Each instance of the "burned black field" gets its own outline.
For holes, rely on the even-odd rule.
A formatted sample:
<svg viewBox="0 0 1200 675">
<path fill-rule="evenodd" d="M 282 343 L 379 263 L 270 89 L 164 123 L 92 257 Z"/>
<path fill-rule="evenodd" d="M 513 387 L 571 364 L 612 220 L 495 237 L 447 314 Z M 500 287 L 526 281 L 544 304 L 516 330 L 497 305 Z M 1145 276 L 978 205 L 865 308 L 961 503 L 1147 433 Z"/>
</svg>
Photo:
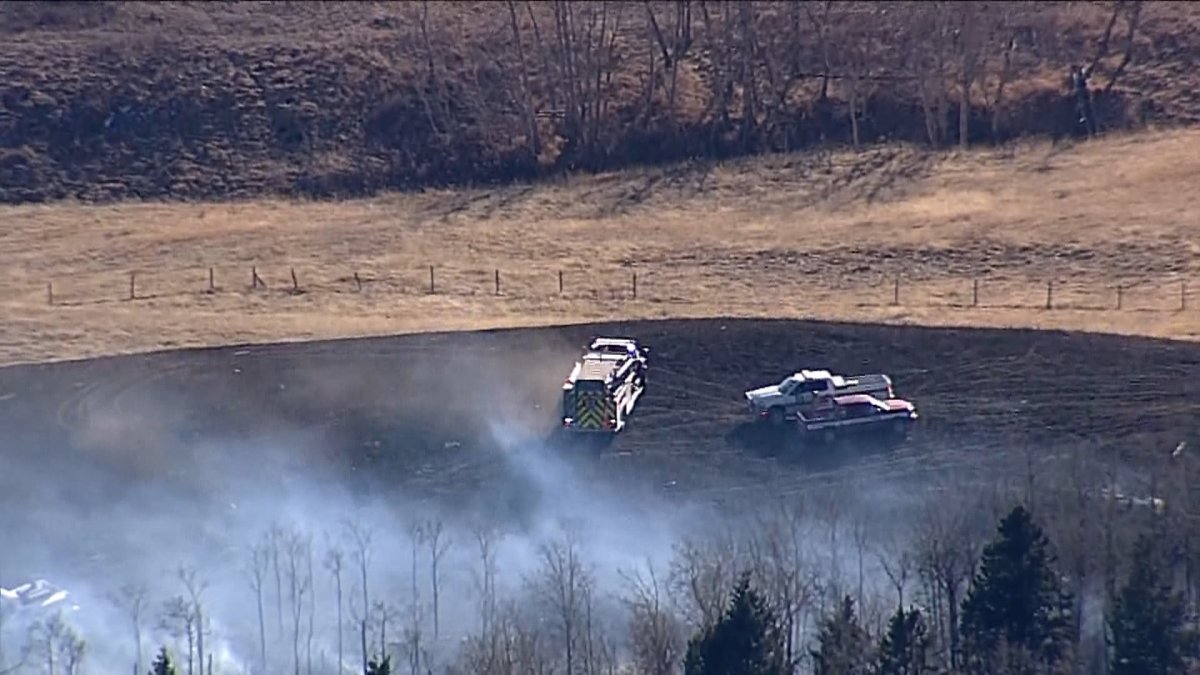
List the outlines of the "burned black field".
<svg viewBox="0 0 1200 675">
<path fill-rule="evenodd" d="M 11 368 L 0 371 L 0 423 L 6 431 L 9 460 L 30 453 L 48 471 L 58 463 L 95 465 L 98 474 L 121 480 L 177 481 L 187 490 L 190 466 L 220 452 L 222 439 L 294 438 L 295 453 L 280 471 L 303 471 L 307 462 L 333 466 L 367 490 L 396 488 L 459 505 L 493 494 L 505 475 L 497 464 L 497 437 L 570 458 L 597 480 L 685 494 L 722 496 L 798 490 L 864 475 L 897 482 L 919 474 L 958 482 L 995 479 L 1006 461 L 1018 465 L 1083 446 L 1129 460 L 1154 456 L 1196 436 L 1200 423 L 1193 414 L 1200 349 L 1190 344 L 1055 332 L 931 329 L 732 319 L 652 322 L 190 350 Z M 815 449 L 755 433 L 742 406 L 742 390 L 775 382 L 794 368 L 827 368 L 840 373 L 886 372 L 895 380 L 897 395 L 916 402 L 923 419 L 911 438 L 898 448 L 853 443 Z M 604 448 L 547 442 L 555 426 L 559 387 L 581 345 L 593 334 L 633 335 L 653 349 L 649 384 L 626 430 Z"/>
</svg>

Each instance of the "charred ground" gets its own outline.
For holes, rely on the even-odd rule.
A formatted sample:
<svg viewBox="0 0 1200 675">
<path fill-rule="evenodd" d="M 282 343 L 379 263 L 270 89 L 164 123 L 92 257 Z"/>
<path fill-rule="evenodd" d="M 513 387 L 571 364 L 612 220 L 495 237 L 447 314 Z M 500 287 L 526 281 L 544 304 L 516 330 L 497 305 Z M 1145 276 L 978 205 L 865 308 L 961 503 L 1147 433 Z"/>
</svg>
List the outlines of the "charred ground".
<svg viewBox="0 0 1200 675">
<path fill-rule="evenodd" d="M 1041 331 L 955 330 L 799 322 L 712 319 L 650 322 L 196 350 L 6 368 L 0 372 L 0 421 L 11 444 L 10 463 L 24 451 L 51 477 L 55 467 L 92 462 L 114 481 L 151 480 L 185 489 L 199 488 L 188 476 L 228 439 L 293 439 L 295 471 L 333 459 L 351 476 L 367 477 L 362 489 L 398 489 L 460 506 L 514 507 L 513 500 L 537 498 L 506 482 L 494 439 L 504 433 L 518 443 L 544 441 L 554 428 L 559 386 L 580 346 L 594 333 L 633 334 L 653 348 L 651 379 L 628 430 L 601 452 L 556 446 L 541 451 L 573 451 L 582 471 L 605 483 L 719 498 L 827 486 L 860 474 L 901 485 L 920 471 L 924 479 L 987 483 L 1005 472 L 1086 446 L 1139 463 L 1198 437 L 1200 423 L 1193 414 L 1200 346 L 1184 343 Z M 739 393 L 802 365 L 825 366 L 844 373 L 883 371 L 893 375 L 899 395 L 917 402 L 925 422 L 908 443 L 893 449 L 846 447 L 818 451 L 756 442 L 746 429 Z M 19 496 L 19 477 L 5 471 L 6 495 Z M 266 480 L 287 480 L 285 474 L 264 470 Z"/>
</svg>

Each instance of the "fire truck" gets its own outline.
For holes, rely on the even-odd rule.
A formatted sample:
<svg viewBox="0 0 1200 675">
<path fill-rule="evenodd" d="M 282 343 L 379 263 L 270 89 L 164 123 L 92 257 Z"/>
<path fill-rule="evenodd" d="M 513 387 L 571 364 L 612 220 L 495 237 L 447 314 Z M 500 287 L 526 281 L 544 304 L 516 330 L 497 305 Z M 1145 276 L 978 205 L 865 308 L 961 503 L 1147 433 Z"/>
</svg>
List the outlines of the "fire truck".
<svg viewBox="0 0 1200 675">
<path fill-rule="evenodd" d="M 603 350 L 592 348 L 598 343 L 594 340 L 586 353 L 577 361 L 562 387 L 562 426 L 565 431 L 615 434 L 622 430 L 646 386 L 647 350 L 637 347 L 635 342 L 622 340 L 621 345 L 632 344 L 632 348 L 610 349 Z"/>
</svg>

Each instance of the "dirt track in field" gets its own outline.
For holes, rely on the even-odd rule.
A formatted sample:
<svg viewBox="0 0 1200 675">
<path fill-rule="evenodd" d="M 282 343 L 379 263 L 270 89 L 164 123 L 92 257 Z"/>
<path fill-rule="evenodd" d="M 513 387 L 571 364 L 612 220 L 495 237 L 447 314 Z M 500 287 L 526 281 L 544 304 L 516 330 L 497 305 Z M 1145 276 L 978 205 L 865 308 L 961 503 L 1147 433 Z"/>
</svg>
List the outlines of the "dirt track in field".
<svg viewBox="0 0 1200 675">
<path fill-rule="evenodd" d="M 0 369 L 0 417 L 10 467 L 24 451 L 50 476 L 55 467 L 94 462 L 118 481 L 151 479 L 181 488 L 204 489 L 189 478 L 218 444 L 233 438 L 296 444 L 295 471 L 332 459 L 350 475 L 386 477 L 385 487 L 453 503 L 507 508 L 526 496 L 509 480 L 497 447 L 546 437 L 554 425 L 559 386 L 580 346 L 594 333 L 634 335 L 653 347 L 651 378 L 628 429 L 607 449 L 577 451 L 580 469 L 599 482 L 718 499 L 852 483 L 862 477 L 897 484 L 993 483 L 1027 468 L 1027 463 L 1085 446 L 1111 448 L 1123 455 L 1168 452 L 1180 441 L 1200 439 L 1200 419 L 1194 415 L 1200 347 L 1185 343 L 1036 331 L 957 330 L 741 320 L 697 320 L 451 334 L 185 351 Z M 910 440 L 896 449 L 793 450 L 752 440 L 739 400 L 743 389 L 771 382 L 795 367 L 826 367 L 845 373 L 880 371 L 893 375 L 898 395 L 916 401 L 925 421 Z M 5 470 L 0 476 L 5 495 L 19 499 L 22 477 Z M 264 480 L 287 479 L 287 467 Z"/>
</svg>

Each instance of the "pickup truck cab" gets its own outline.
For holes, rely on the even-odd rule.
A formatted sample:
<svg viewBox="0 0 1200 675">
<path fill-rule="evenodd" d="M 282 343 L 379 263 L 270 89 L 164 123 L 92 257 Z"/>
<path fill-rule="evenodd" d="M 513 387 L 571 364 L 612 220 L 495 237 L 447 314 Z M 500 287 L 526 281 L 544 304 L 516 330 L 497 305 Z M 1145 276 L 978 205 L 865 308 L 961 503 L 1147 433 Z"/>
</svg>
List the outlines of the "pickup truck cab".
<svg viewBox="0 0 1200 675">
<path fill-rule="evenodd" d="M 786 377 L 778 383 L 744 392 L 748 408 L 751 413 L 774 424 L 796 419 L 797 413 L 832 406 L 834 397 L 858 394 L 863 394 L 886 400 L 894 398 L 891 379 L 885 374 L 874 374 L 845 377 L 833 374 L 827 370 L 801 370 Z"/>
</svg>

